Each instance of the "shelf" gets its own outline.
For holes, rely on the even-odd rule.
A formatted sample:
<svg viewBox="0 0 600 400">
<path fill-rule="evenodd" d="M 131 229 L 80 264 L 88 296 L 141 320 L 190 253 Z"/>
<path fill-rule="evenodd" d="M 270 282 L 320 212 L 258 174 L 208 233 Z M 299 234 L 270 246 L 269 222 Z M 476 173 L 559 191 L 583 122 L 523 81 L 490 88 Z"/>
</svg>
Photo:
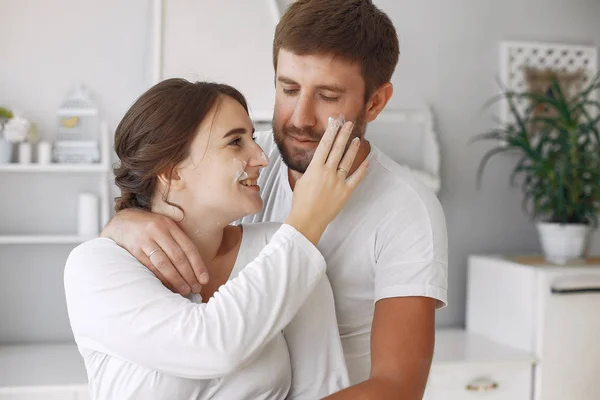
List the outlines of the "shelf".
<svg viewBox="0 0 600 400">
<path fill-rule="evenodd" d="M 83 360 L 74 342 L 63 344 L 39 344 L 5 345 L 0 346 L 0 393 L 8 392 L 12 389 L 28 387 L 78 388 L 87 389 L 87 376 Z"/>
<path fill-rule="evenodd" d="M 94 238 L 98 236 L 61 235 L 0 235 L 0 244 L 78 244 Z"/>
<path fill-rule="evenodd" d="M 13 163 L 9 164 L 0 164 L 0 172 L 14 172 L 18 173 L 23 172 L 52 173 L 56 172 L 69 173 L 85 173 L 106 172 L 110 171 L 110 167 L 104 164 L 48 164 L 44 165 L 40 164 L 22 164 Z"/>
</svg>

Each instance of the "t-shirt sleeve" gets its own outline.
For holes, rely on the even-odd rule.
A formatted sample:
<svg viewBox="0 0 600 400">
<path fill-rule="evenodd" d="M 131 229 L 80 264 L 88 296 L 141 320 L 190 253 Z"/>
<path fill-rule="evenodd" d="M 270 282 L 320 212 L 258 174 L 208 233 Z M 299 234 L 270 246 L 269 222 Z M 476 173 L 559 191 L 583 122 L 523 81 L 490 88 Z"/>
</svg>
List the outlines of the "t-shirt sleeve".
<svg viewBox="0 0 600 400">
<path fill-rule="evenodd" d="M 289 225 L 282 225 L 270 242 L 250 264 L 235 278 L 223 285 L 207 303 L 195 303 L 166 289 L 158 279 L 132 256 L 109 239 L 96 239 L 75 249 L 68 258 L 64 276 L 67 306 L 72 329 L 77 343 L 80 347 L 117 357 L 153 370 L 189 379 L 208 379 L 225 376 L 247 361 L 288 324 L 324 275 L 325 262 L 318 250 L 301 234 Z"/>
<path fill-rule="evenodd" d="M 438 300 L 438 307 L 444 307 L 447 303 L 447 234 L 445 220 L 442 208 L 437 199 L 428 199 L 427 203 L 423 201 L 415 202 L 410 206 L 410 213 L 405 207 L 401 211 L 395 210 L 386 217 L 377 230 L 375 240 L 375 302 L 385 298 L 415 296 L 431 297 Z"/>
</svg>

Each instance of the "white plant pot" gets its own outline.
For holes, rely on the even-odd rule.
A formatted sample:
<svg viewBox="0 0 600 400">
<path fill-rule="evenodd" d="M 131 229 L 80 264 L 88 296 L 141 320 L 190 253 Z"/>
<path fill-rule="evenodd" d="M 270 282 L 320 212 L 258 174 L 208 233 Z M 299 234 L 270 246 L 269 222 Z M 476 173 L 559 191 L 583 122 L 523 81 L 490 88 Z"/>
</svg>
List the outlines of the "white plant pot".
<svg viewBox="0 0 600 400">
<path fill-rule="evenodd" d="M 541 222 L 536 224 L 542 249 L 546 260 L 551 263 L 563 265 L 569 262 L 583 258 L 587 249 L 588 242 L 591 231 L 591 226 L 584 224 L 574 224 L 544 223 Z"/>
<path fill-rule="evenodd" d="M 5 164 L 10 163 L 13 149 L 13 143 L 10 142 L 1 137 L 0 138 L 0 164 Z"/>
</svg>

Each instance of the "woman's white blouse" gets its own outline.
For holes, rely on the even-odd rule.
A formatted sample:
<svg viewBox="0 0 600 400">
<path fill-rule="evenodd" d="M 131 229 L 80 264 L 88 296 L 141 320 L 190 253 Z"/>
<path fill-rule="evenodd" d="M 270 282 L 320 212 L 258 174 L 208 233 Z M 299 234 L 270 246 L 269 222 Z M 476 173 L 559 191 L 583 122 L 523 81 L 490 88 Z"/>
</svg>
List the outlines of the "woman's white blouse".
<svg viewBox="0 0 600 400">
<path fill-rule="evenodd" d="M 86 365 L 91 399 L 182 399 L 317 399 L 348 386 L 348 377 L 338 331 L 331 288 L 325 274 L 325 261 L 319 252 L 305 237 L 290 226 L 269 223 L 245 225 L 239 254 L 230 278 L 207 303 L 201 303 L 199 296 L 183 297 L 170 291 L 140 262 L 110 239 L 100 238 L 83 243 L 72 251 L 66 263 L 64 279 L 68 312 L 75 339 Z"/>
</svg>

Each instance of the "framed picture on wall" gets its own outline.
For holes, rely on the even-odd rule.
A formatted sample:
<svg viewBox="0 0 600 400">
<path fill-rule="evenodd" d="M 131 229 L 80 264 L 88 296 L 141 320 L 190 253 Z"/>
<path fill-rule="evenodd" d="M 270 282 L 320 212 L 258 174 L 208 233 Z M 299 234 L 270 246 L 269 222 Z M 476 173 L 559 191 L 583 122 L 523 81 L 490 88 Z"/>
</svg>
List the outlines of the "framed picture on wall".
<svg viewBox="0 0 600 400">
<path fill-rule="evenodd" d="M 561 88 L 566 93 L 572 93 L 590 83 L 598 72 L 597 48 L 589 46 L 571 45 L 533 42 L 507 41 L 500 44 L 500 78 L 504 90 L 518 92 L 533 91 L 550 95 L 550 86 L 553 75 L 558 78 Z M 501 102 L 501 119 L 508 123 L 510 115 L 507 102 Z M 525 98 L 515 99 L 516 106 L 521 113 L 525 112 L 529 105 Z M 534 110 L 539 116 L 549 110 Z"/>
<path fill-rule="evenodd" d="M 251 1 L 231 0 L 217 2 L 205 1 L 179 1 L 153 0 L 152 43 L 152 78 L 154 82 L 173 77 L 180 77 L 193 81 L 209 81 L 226 83 L 240 90 L 247 99 L 251 113 L 262 115 L 272 113 L 274 102 L 274 70 L 272 62 L 272 45 L 274 29 L 280 17 L 281 3 L 276 0 Z"/>
</svg>

